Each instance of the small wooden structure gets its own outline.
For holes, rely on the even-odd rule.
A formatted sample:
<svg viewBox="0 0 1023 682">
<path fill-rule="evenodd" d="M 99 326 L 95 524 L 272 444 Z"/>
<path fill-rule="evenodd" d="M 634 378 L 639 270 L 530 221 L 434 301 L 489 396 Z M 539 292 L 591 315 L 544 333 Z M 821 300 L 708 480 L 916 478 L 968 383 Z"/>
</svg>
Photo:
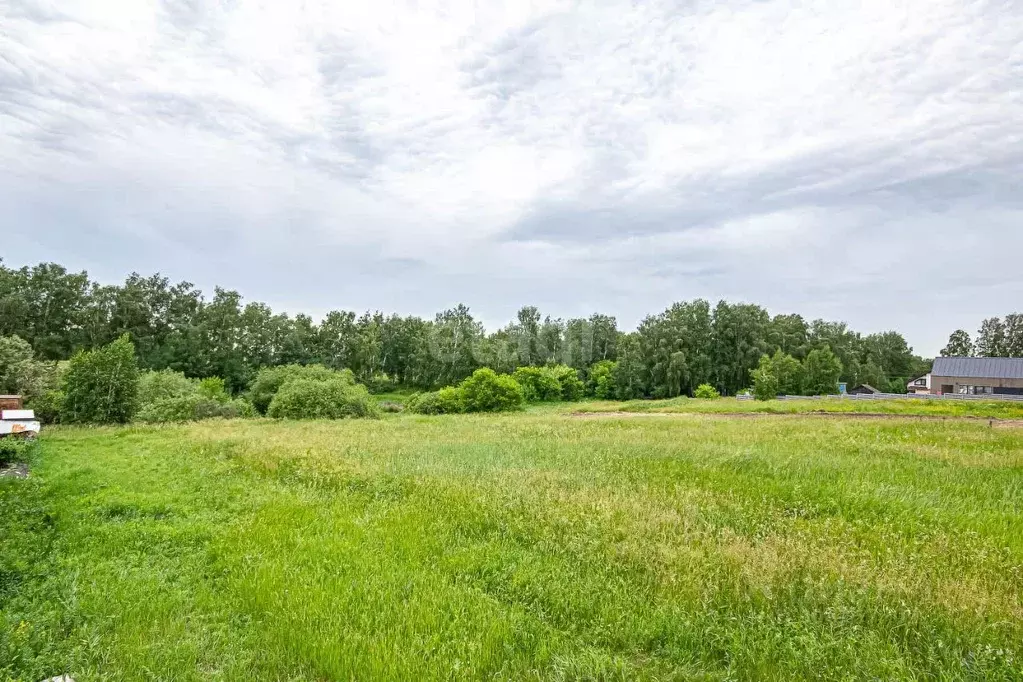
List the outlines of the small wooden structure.
<svg viewBox="0 0 1023 682">
<path fill-rule="evenodd" d="M 22 396 L 18 395 L 0 395 L 0 410 L 19 410 L 23 408 L 23 403 Z"/>
</svg>

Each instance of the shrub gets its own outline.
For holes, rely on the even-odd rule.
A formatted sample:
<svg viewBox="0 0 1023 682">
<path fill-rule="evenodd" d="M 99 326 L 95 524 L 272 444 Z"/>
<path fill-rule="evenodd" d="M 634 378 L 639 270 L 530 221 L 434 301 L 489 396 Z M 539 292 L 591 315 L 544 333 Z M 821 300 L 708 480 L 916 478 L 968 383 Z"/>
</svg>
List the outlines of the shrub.
<svg viewBox="0 0 1023 682">
<path fill-rule="evenodd" d="M 592 396 L 602 399 L 610 399 L 614 397 L 614 375 L 616 364 L 614 361 L 606 360 L 596 363 L 591 367 L 590 372 L 589 381 L 587 385 L 587 393 Z"/>
<path fill-rule="evenodd" d="M 389 376 L 385 373 L 379 372 L 374 374 L 366 381 L 366 385 L 371 394 L 376 394 L 387 393 L 395 389 L 397 386 L 396 382 Z"/>
<path fill-rule="evenodd" d="M 5 466 L 12 463 L 27 462 L 30 460 L 36 446 L 36 441 L 19 438 L 4 438 L 0 440 L 0 466 Z"/>
<path fill-rule="evenodd" d="M 142 407 L 136 416 L 136 420 L 148 423 L 163 423 L 195 421 L 213 418 L 241 418 L 255 416 L 255 411 L 248 402 L 240 399 L 219 402 L 197 394 L 164 398 Z"/>
<path fill-rule="evenodd" d="M 0 394 L 12 394 L 23 395 L 27 401 L 42 394 L 53 387 L 47 379 L 54 365 L 34 360 L 34 353 L 30 344 L 26 341 L 16 336 L 0 336 Z"/>
<path fill-rule="evenodd" d="M 219 377 L 209 377 L 201 380 L 198 385 L 198 395 L 206 399 L 221 404 L 227 404 L 231 399 L 226 387 L 225 381 Z"/>
<path fill-rule="evenodd" d="M 499 375 L 489 368 L 482 368 L 477 370 L 459 385 L 462 395 L 466 412 L 491 412 L 517 410 L 521 409 L 525 400 L 523 388 L 511 375 Z"/>
<path fill-rule="evenodd" d="M 562 386 L 557 374 L 549 368 L 526 366 L 514 370 L 514 379 L 521 387 L 526 400 L 530 402 L 559 401 L 562 395 Z"/>
<path fill-rule="evenodd" d="M 139 377 L 137 397 L 140 409 L 164 399 L 171 398 L 177 398 L 195 394 L 198 385 L 195 380 L 187 378 L 183 373 L 167 369 L 159 371 L 143 371 Z"/>
<path fill-rule="evenodd" d="M 320 365 L 310 365 L 306 366 L 293 364 L 264 368 L 258 372 L 249 389 L 249 399 L 256 410 L 261 414 L 266 414 L 273 399 L 282 386 L 290 381 L 307 379 L 312 380 L 326 380 L 337 379 L 345 381 L 351 384 L 355 383 L 354 375 L 348 370 L 335 371 Z"/>
<path fill-rule="evenodd" d="M 575 369 L 571 367 L 563 365 L 560 365 L 549 368 L 549 370 L 560 384 L 560 399 L 566 401 L 575 401 L 581 399 L 585 390 L 585 386 L 579 376 L 579 372 Z"/>
<path fill-rule="evenodd" d="M 267 415 L 274 418 L 307 419 L 337 419 L 351 417 L 374 417 L 378 415 L 378 408 L 365 386 L 353 383 L 346 377 L 339 377 L 326 380 L 308 379 L 299 379 L 288 381 L 275 394 L 267 410 Z"/>
<path fill-rule="evenodd" d="M 42 395 L 28 401 L 27 407 L 35 412 L 35 416 L 41 423 L 50 424 L 55 424 L 60 422 L 60 416 L 63 410 L 65 397 L 64 392 L 58 389 L 54 389 L 46 392 Z"/>
<path fill-rule="evenodd" d="M 446 387 L 434 392 L 417 394 L 409 398 L 406 404 L 406 409 L 413 413 L 430 415 L 443 414 L 453 414 L 465 412 L 464 397 L 460 388 L 454 387 Z"/>
<path fill-rule="evenodd" d="M 228 419 L 237 418 L 252 418 L 258 415 L 250 402 L 242 398 L 236 398 L 220 404 L 220 413 L 218 416 Z"/>
<path fill-rule="evenodd" d="M 91 351 L 80 351 L 71 359 L 64 377 L 64 391 L 65 395 L 61 420 L 70 423 L 124 423 L 130 420 L 136 409 L 136 403 L 139 374 L 134 347 L 126 334 L 111 343 Z"/>
<path fill-rule="evenodd" d="M 712 385 L 704 383 L 698 386 L 694 392 L 694 397 L 700 399 L 716 399 L 720 398 L 720 394 Z"/>
</svg>

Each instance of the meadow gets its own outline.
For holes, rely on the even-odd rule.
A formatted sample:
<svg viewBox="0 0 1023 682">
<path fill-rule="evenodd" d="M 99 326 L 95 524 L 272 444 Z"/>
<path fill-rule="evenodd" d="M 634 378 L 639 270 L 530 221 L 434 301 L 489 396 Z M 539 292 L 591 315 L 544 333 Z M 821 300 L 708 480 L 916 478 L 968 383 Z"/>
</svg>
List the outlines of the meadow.
<svg viewBox="0 0 1023 682">
<path fill-rule="evenodd" d="M 862 679 L 1020 680 L 1023 665 L 1023 428 L 991 428 L 981 421 L 703 415 L 698 408 L 686 419 L 640 419 L 626 413 L 585 419 L 573 412 L 609 409 L 599 403 L 498 415 L 413 416 L 339 422 L 209 421 L 186 425 L 50 429 L 43 435 L 29 480 L 0 480 L 0 680 L 32 680 L 69 672 L 78 680 L 347 680 L 351 679 L 720 680 Z M 676 402 L 646 404 L 649 409 L 682 410 Z"/>
<path fill-rule="evenodd" d="M 682 397 L 667 400 L 591 401 L 578 405 L 575 409 L 579 412 L 620 412 L 635 413 L 772 414 L 864 414 L 1014 420 L 1023 420 L 1023 402 L 1009 401 L 966 401 L 905 398 L 881 400 L 864 400 L 834 396 L 820 399 L 762 400 L 727 398 L 715 400 L 704 400 Z"/>
</svg>

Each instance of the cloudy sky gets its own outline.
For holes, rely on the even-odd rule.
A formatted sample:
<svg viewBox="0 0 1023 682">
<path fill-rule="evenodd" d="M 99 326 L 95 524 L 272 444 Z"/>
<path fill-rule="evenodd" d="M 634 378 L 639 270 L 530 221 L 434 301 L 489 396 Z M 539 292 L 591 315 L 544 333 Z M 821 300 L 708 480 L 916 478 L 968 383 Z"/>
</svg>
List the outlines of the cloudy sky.
<svg viewBox="0 0 1023 682">
<path fill-rule="evenodd" d="M 209 290 L 215 282 L 290 312 L 370 308 L 425 315 L 463 301 L 491 327 L 502 325 L 525 303 L 562 318 L 607 311 L 627 327 L 676 300 L 701 297 L 759 302 L 773 311 L 845 319 L 862 332 L 899 328 L 920 353 L 934 354 L 956 326 L 975 330 L 982 317 L 1023 308 L 1023 3 L 1018 0 L 700 0 L 621 2 L 338 2 L 334 0 L 0 0 L 0 254 L 10 266 L 53 260 L 113 283 L 133 270 L 189 280 Z"/>
</svg>

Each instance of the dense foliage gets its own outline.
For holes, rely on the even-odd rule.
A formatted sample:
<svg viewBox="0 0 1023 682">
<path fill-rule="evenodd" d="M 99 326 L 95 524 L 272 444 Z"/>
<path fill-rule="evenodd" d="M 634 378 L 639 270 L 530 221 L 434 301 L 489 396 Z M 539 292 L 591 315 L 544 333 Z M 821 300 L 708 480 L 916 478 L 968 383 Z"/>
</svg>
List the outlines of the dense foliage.
<svg viewBox="0 0 1023 682">
<path fill-rule="evenodd" d="M 90 351 L 80 351 L 72 357 L 64 376 L 64 395 L 61 420 L 70 423 L 125 423 L 130 421 L 136 410 L 139 373 L 134 346 L 125 334 L 111 343 Z"/>
<path fill-rule="evenodd" d="M 398 386 L 432 389 L 457 384 L 482 366 L 511 375 L 521 368 L 567 367 L 574 370 L 584 393 L 604 398 L 672 397 L 692 394 L 705 383 L 730 396 L 747 387 L 761 356 L 783 352 L 801 363 L 812 350 L 830 348 L 842 365 L 840 380 L 888 388 L 929 372 L 929 364 L 913 354 L 903 337 L 894 331 L 862 336 L 841 322 L 806 320 L 797 314 L 770 315 L 762 306 L 746 303 L 683 301 L 643 320 L 634 332 L 622 333 L 614 317 L 601 314 L 565 320 L 544 316 L 534 307 L 524 306 L 507 326 L 488 333 L 463 304 L 442 312 L 429 320 L 373 312 L 331 311 L 318 322 L 307 316 L 276 313 L 260 302 L 244 302 L 238 293 L 217 287 L 209 297 L 187 282 L 172 284 L 166 277 L 131 274 L 123 284 L 112 286 L 93 283 L 85 273 L 72 273 L 54 263 L 14 269 L 0 265 L 0 335 L 17 335 L 31 346 L 37 361 L 52 362 L 108 343 L 126 333 L 134 344 L 140 368 L 174 370 L 192 378 L 222 377 L 230 394 L 243 393 L 252 383 L 252 402 L 264 414 L 284 375 L 260 375 L 269 367 L 322 365 L 321 371 L 348 369 L 373 391 L 386 392 Z M 1014 315 L 987 327 L 983 350 L 1013 352 L 1022 327 Z M 562 398 L 577 396 L 580 386 L 571 380 L 571 388 L 562 387 Z M 547 396 L 552 385 L 547 381 L 539 395 Z M 528 394 L 530 381 L 520 381 Z"/>
<path fill-rule="evenodd" d="M 714 387 L 709 384 L 702 384 L 695 389 L 693 397 L 699 399 L 716 399 L 721 397 L 718 391 Z"/>
<path fill-rule="evenodd" d="M 951 334 L 948 344 L 940 354 L 944 356 L 963 356 L 1023 358 L 1023 313 L 1013 313 L 1001 318 L 996 317 L 984 319 L 974 341 L 966 330 L 958 329 Z"/>
<path fill-rule="evenodd" d="M 494 412 L 511 411 L 521 409 L 526 401 L 526 389 L 512 376 L 499 374 L 488 368 L 482 368 L 477 370 L 469 377 L 456 386 L 445 387 L 437 391 L 420 394 L 411 397 L 406 406 L 409 411 L 419 414 L 453 414 L 465 412 Z"/>
<path fill-rule="evenodd" d="M 771 356 L 765 354 L 761 357 L 756 369 L 750 371 L 750 375 L 753 385 L 753 396 L 759 400 L 769 400 L 781 395 L 831 395 L 839 393 L 839 378 L 842 372 L 842 365 L 836 356 L 828 347 L 811 350 L 802 363 L 790 355 L 778 350 Z"/>
<path fill-rule="evenodd" d="M 225 418 L 255 417 L 255 411 L 249 402 L 240 398 L 232 399 L 222 379 L 215 377 L 198 380 L 187 378 L 181 373 L 168 370 L 143 372 L 139 380 L 138 398 L 139 410 L 135 417 L 137 421 L 152 423 L 194 421 L 218 417 Z"/>
<path fill-rule="evenodd" d="M 377 406 L 365 386 L 357 384 L 340 374 L 328 379 L 301 378 L 286 382 L 274 396 L 267 411 L 269 417 L 283 419 L 335 419 L 378 416 Z"/>
<path fill-rule="evenodd" d="M 477 370 L 459 385 L 462 395 L 462 399 L 467 412 L 495 412 L 517 410 L 522 408 L 525 398 L 523 389 L 515 379 L 508 375 L 500 375 L 488 368 L 482 368 Z"/>
<path fill-rule="evenodd" d="M 249 389 L 249 398 L 256 410 L 261 414 L 266 414 L 269 407 L 274 397 L 283 385 L 289 382 L 301 379 L 318 380 L 326 380 L 334 378 L 338 373 L 321 365 L 313 365 L 305 366 L 294 364 L 264 368 L 258 372 Z M 354 379 L 349 371 L 344 378 L 354 384 Z"/>
<path fill-rule="evenodd" d="M 530 402 L 564 401 L 571 401 L 581 399 L 587 387 L 580 378 L 577 370 L 571 367 L 563 365 L 553 366 L 535 367 L 529 366 L 516 369 L 513 376 L 522 388 L 526 400 Z"/>
</svg>

